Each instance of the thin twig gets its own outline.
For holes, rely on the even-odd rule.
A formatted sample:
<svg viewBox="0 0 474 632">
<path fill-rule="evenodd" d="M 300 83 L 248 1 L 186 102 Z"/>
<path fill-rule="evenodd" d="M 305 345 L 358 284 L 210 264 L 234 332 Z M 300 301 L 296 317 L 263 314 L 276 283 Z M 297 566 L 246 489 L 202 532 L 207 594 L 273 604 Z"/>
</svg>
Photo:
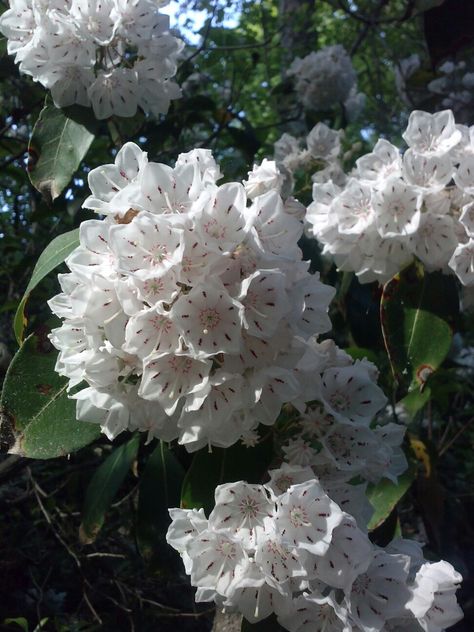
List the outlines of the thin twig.
<svg viewBox="0 0 474 632">
<path fill-rule="evenodd" d="M 102 619 L 100 617 L 93 606 L 89 598 L 85 589 L 83 589 L 83 594 L 84 600 L 86 603 L 93 616 L 99 624 L 100 625 L 104 624 L 103 623 Z"/>
<path fill-rule="evenodd" d="M 439 451 L 439 456 L 441 456 L 446 453 L 446 452 L 454 443 L 461 435 L 474 421 L 474 417 L 472 417 L 467 423 L 462 426 L 459 430 Z"/>
</svg>

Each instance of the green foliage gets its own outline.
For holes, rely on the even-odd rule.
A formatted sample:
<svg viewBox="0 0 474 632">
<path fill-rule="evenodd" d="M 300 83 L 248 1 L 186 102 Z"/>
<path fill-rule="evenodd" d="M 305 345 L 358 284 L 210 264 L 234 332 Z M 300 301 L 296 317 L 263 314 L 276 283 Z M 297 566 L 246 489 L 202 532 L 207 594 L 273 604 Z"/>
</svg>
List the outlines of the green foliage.
<svg viewBox="0 0 474 632">
<path fill-rule="evenodd" d="M 440 273 L 426 273 L 420 263 L 414 263 L 403 270 L 384 286 L 381 302 L 381 321 L 384 340 L 394 376 L 402 395 L 414 390 L 422 391 L 431 375 L 437 370 L 448 354 L 452 338 L 452 326 L 457 316 L 458 307 L 456 286 L 452 277 L 445 276 Z"/>
<path fill-rule="evenodd" d="M 53 349 L 44 330 L 28 337 L 14 357 L 6 375 L 0 402 L 1 411 L 0 442 L 2 449 L 18 455 L 36 459 L 49 459 L 67 455 L 92 442 L 98 437 L 100 430 L 98 425 L 76 422 L 75 401 L 68 398 L 67 391 L 68 380 L 58 375 L 55 369 L 57 352 Z"/>
<path fill-rule="evenodd" d="M 84 503 L 80 533 L 81 541 L 90 545 L 96 538 L 104 523 L 106 513 L 110 507 L 120 487 L 124 481 L 131 467 L 137 456 L 139 445 L 139 437 L 136 433 L 130 440 L 114 450 L 104 461 L 94 474 L 87 489 Z"/>
<path fill-rule="evenodd" d="M 64 261 L 67 256 L 79 245 L 79 230 L 75 229 L 71 231 L 55 238 L 45 249 L 39 258 L 34 269 L 23 296 L 19 304 L 13 321 L 15 334 L 18 344 L 22 343 L 27 322 L 25 315 L 25 307 L 30 294 L 40 282 L 48 274 Z"/>
<path fill-rule="evenodd" d="M 166 544 L 165 535 L 170 522 L 168 508 L 178 507 L 180 502 L 181 488 L 184 476 L 184 470 L 174 455 L 164 442 L 160 441 L 148 459 L 140 476 L 138 499 L 136 534 L 138 547 L 143 558 L 154 566 L 159 564 L 161 556 L 167 558 L 171 550 Z"/>
<path fill-rule="evenodd" d="M 94 134 L 83 123 L 71 117 L 66 110 L 56 108 L 48 97 L 33 130 L 28 149 L 30 158 L 29 167 L 29 176 L 32 183 L 39 192 L 50 202 L 54 201 L 61 193 L 70 181 L 86 154 L 94 138 Z M 94 120 L 91 114 L 86 110 L 90 120 Z"/>
<path fill-rule="evenodd" d="M 227 449 L 213 448 L 212 452 L 202 449 L 197 452 L 184 479 L 181 496 L 181 507 L 186 508 L 203 508 L 207 514 L 211 511 L 214 505 L 214 494 L 216 486 L 223 483 L 241 480 L 251 483 L 261 483 L 272 459 L 272 439 L 270 435 L 253 448 L 246 448 L 240 444 L 236 444 Z"/>
<path fill-rule="evenodd" d="M 381 526 L 390 515 L 404 495 L 405 495 L 411 486 L 415 478 L 415 470 L 411 467 L 401 476 L 396 484 L 387 479 L 383 479 L 378 483 L 368 488 L 367 496 L 374 509 L 374 513 L 368 525 L 369 530 L 374 530 Z"/>
</svg>

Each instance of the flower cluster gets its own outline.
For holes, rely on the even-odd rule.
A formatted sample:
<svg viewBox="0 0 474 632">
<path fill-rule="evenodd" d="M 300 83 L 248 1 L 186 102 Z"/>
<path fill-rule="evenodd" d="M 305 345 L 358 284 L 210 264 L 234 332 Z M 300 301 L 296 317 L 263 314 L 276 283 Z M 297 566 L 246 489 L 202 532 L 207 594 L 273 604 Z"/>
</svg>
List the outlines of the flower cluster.
<svg viewBox="0 0 474 632">
<path fill-rule="evenodd" d="M 349 56 L 342 45 L 333 45 L 311 53 L 303 58 L 296 58 L 288 70 L 288 75 L 294 78 L 296 92 L 300 101 L 306 109 L 319 110 L 329 110 L 338 104 L 345 104 L 348 111 L 353 112 L 358 111 L 363 105 L 364 95 L 358 94 L 356 88 L 357 76 Z"/>
<path fill-rule="evenodd" d="M 368 632 L 411 631 L 440 632 L 463 617 L 455 596 L 461 577 L 448 562 L 429 563 L 425 561 L 420 546 L 415 542 L 396 538 L 386 549 L 374 545 L 352 517 L 329 497 L 316 478 L 292 484 L 280 494 L 272 485 L 252 485 L 241 481 L 217 486 L 215 494 L 215 506 L 207 520 L 202 510 L 170 509 L 172 521 L 167 534 L 167 542 L 180 553 L 192 584 L 197 587 L 196 601 L 211 601 L 228 611 L 238 611 L 252 624 L 275 613 L 280 624 L 291 632 L 305 632 L 311 629 L 329 632 Z"/>
<path fill-rule="evenodd" d="M 402 156 L 399 149 L 383 138 L 378 141 L 372 152 L 358 159 L 355 168 L 344 184 L 331 180 L 315 183 L 313 187 L 313 202 L 308 208 L 306 219 L 310 226 L 309 230 L 324 246 L 323 252 L 332 255 L 340 270 L 355 271 L 362 282 L 386 281 L 416 257 L 430 270 L 453 271 L 463 285 L 474 285 L 474 129 L 456 124 L 452 112 L 447 110 L 434 114 L 418 111 L 412 113 L 403 137 L 409 147 Z"/>
<path fill-rule="evenodd" d="M 440 76 L 430 82 L 427 87 L 432 94 L 438 95 L 441 100 L 441 106 L 452 110 L 458 118 L 472 122 L 472 106 L 474 102 L 474 73 L 467 68 L 465 61 L 445 61 L 439 68 L 439 72 Z"/>
<path fill-rule="evenodd" d="M 419 55 L 415 53 L 400 61 L 398 66 L 395 70 L 395 81 L 398 94 L 403 101 L 412 108 L 415 106 L 420 109 L 426 106 L 430 109 L 451 109 L 455 115 L 457 121 L 468 125 L 472 123 L 472 106 L 474 102 L 474 68 L 470 60 L 446 60 L 437 68 L 435 76 L 426 86 L 416 80 L 416 73 L 420 70 L 425 74 L 432 73 L 431 62 L 421 60 Z"/>
<path fill-rule="evenodd" d="M 313 182 L 324 182 L 328 180 L 332 180 L 339 184 L 345 184 L 346 176 L 342 168 L 341 158 L 343 130 L 336 131 L 320 121 L 314 126 L 305 139 L 304 146 L 302 141 L 285 132 L 274 144 L 274 158 L 279 171 L 284 177 L 282 184 L 282 192 L 288 196 L 293 190 L 295 182 L 295 175 L 300 170 L 304 172 L 314 171 Z"/>
<path fill-rule="evenodd" d="M 83 205 L 107 217 L 81 223 L 79 247 L 65 260 L 71 272 L 59 277 L 62 292 L 48 303 L 55 314 L 65 321 L 50 337 L 59 352 L 56 370 L 70 379 L 70 389 L 87 382 L 87 387 L 72 394 L 77 400 L 77 418 L 98 423 L 111 439 L 125 429 L 147 431 L 153 437 L 169 440 L 176 438 L 191 451 L 206 445 L 229 446 L 262 423 L 272 425 L 286 402 L 306 402 L 313 398 L 315 375 L 333 361 L 331 343 L 316 343 L 316 336 L 332 327 L 326 310 L 335 292 L 310 273 L 297 244 L 304 228 L 295 213 L 305 209 L 293 199 L 284 204 L 278 192 L 279 178 L 252 175 L 244 185 L 235 181 L 218 186 L 219 168 L 208 150 L 195 150 L 179 156 L 174 168 L 149 161 L 139 147 L 128 142 L 116 156 L 115 164 L 101 166 L 89 173 L 90 196 Z"/>
<path fill-rule="evenodd" d="M 213 601 L 226 611 L 239 612 L 252 624 L 275 613 L 280 624 L 291 632 L 306 632 L 313 629 L 335 632 L 439 632 L 463 617 L 454 595 L 462 578 L 448 562 L 428 563 L 424 559 L 421 547 L 417 542 L 397 538 L 384 548 L 372 544 L 367 533 L 373 510 L 367 496 L 367 482 L 376 483 L 384 477 L 395 482 L 408 466 L 401 446 L 406 427 L 387 420 L 386 399 L 376 382 L 378 374 L 376 367 L 366 360 L 355 362 L 332 343 L 318 346 L 318 352 L 326 351 L 326 368 L 313 378 L 311 402 L 292 409 L 287 406 L 276 436 L 288 440 L 281 447 L 283 461 L 279 467 L 268 472 L 268 482 L 262 485 L 242 481 L 218 485 L 215 494 L 215 505 L 207 520 L 203 510 L 170 509 L 171 523 L 167 535 L 167 542 L 179 552 L 196 591 L 196 601 Z"/>
<path fill-rule="evenodd" d="M 179 85 L 169 80 L 176 74 L 176 59 L 184 43 L 169 33 L 169 18 L 157 10 L 168 1 L 139 0 L 10 0 L 10 8 L 0 17 L 0 31 L 8 40 L 7 49 L 9 54 L 14 54 L 21 72 L 30 76 L 50 90 L 56 106 L 63 107 L 77 104 L 88 107 L 92 105 L 96 117 L 102 119 L 114 115 L 129 117 L 134 115 L 138 107 L 155 115 L 167 112 L 171 100 L 180 97 Z"/>
</svg>

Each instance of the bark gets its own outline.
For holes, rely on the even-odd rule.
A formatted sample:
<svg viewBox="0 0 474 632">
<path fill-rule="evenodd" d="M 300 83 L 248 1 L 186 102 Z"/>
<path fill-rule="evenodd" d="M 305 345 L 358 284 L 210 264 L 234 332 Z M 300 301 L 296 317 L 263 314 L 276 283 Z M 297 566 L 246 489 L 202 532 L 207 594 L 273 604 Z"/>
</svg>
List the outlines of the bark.
<svg viewBox="0 0 474 632">
<path fill-rule="evenodd" d="M 238 614 L 224 614 L 217 608 L 212 631 L 213 632 L 240 632 L 241 628 L 242 619 L 242 615 Z"/>
</svg>

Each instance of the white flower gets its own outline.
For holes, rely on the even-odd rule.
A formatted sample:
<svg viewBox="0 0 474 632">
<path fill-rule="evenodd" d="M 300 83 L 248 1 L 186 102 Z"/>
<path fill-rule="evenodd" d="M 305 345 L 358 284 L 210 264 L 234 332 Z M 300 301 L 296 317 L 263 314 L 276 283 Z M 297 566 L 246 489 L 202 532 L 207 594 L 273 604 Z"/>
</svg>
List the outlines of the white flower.
<svg viewBox="0 0 474 632">
<path fill-rule="evenodd" d="M 352 516 L 345 514 L 343 520 L 333 531 L 331 543 L 325 554 L 319 557 L 313 555 L 309 563 L 314 565 L 314 571 L 318 579 L 335 588 L 349 590 L 356 578 L 367 570 L 374 554 L 374 549 L 365 533 L 358 528 L 356 522 Z"/>
<path fill-rule="evenodd" d="M 468 236 L 470 237 L 474 237 L 474 203 L 470 203 L 462 208 L 462 212 L 459 219 L 460 222 L 464 227 Z"/>
<path fill-rule="evenodd" d="M 370 186 L 359 183 L 356 179 L 351 179 L 342 193 L 335 199 L 331 209 L 337 216 L 338 229 L 344 234 L 358 234 L 365 231 L 373 223 L 375 216 L 374 208 L 372 202 L 372 191 Z"/>
<path fill-rule="evenodd" d="M 240 374 L 230 374 L 218 369 L 204 386 L 191 394 L 187 399 L 178 425 L 182 429 L 179 441 L 185 445 L 189 451 L 193 451 L 211 443 L 219 447 L 228 447 L 237 441 L 244 431 L 256 426 L 253 420 L 248 421 L 249 411 L 253 402 L 244 379 Z"/>
<path fill-rule="evenodd" d="M 118 152 L 114 164 L 100 166 L 88 175 L 92 193 L 84 205 L 106 215 L 105 220 L 89 220 L 80 226 L 80 245 L 66 260 L 72 274 L 61 276 L 62 291 L 49 305 L 65 324 L 53 332 L 51 339 L 60 352 L 56 370 L 69 378 L 71 388 L 82 382 L 105 397 L 89 407 L 82 396 L 76 397 L 80 419 L 96 420 L 110 437 L 128 428 L 167 440 L 176 438 L 190 451 L 213 445 L 226 448 L 244 437 L 254 437 L 259 424 L 274 425 L 284 404 L 293 402 L 304 410 L 306 399 L 315 398 L 316 376 L 339 355 L 327 352 L 327 344 L 318 347 L 314 336 L 331 328 L 327 312 L 334 290 L 322 285 L 317 275 L 310 275 L 297 244 L 303 225 L 289 212 L 275 189 L 249 201 L 240 182 L 216 186 L 220 171 L 210 153 L 199 149 L 180 156 L 174 168 L 151 162 L 137 146 L 129 143 Z M 104 401 L 108 403 L 111 414 L 106 415 Z M 153 423 L 153 406 L 158 413 Z"/>
<path fill-rule="evenodd" d="M 376 552 L 372 561 L 366 572 L 358 576 L 353 583 L 345 598 L 345 604 L 352 618 L 362 629 L 376 632 L 382 629 L 386 620 L 404 614 L 405 605 L 408 601 L 411 593 L 406 584 L 408 573 L 409 558 L 403 555 L 391 555 L 381 550 Z"/>
<path fill-rule="evenodd" d="M 410 146 L 402 158 L 399 149 L 386 140 L 380 138 L 372 152 L 358 159 L 350 177 L 336 186 L 333 182 L 320 184 L 328 175 L 325 170 L 314 173 L 313 203 L 309 205 L 306 217 L 308 224 L 307 231 L 315 236 L 323 245 L 323 254 L 331 254 L 340 271 L 354 271 L 362 283 L 377 281 L 384 283 L 417 257 L 423 262 L 428 271 L 452 269 L 465 285 L 470 253 L 467 243 L 471 231 L 469 210 L 474 190 L 471 176 L 474 172 L 472 131 L 465 126 L 456 125 L 451 111 L 447 110 L 433 115 L 423 112 L 413 112 L 404 138 Z M 458 259 L 467 264 L 456 265 Z"/>
<path fill-rule="evenodd" d="M 437 269 L 446 266 L 458 242 L 455 232 L 455 223 L 451 216 L 447 215 L 441 215 L 427 212 L 421 215 L 418 229 L 414 234 L 410 235 L 409 242 L 409 247 L 420 260 L 426 265 L 428 269 Z"/>
<path fill-rule="evenodd" d="M 319 272 L 314 275 L 306 276 L 295 283 L 289 293 L 290 304 L 293 306 L 290 316 L 290 323 L 295 332 L 305 339 L 316 334 L 320 334 L 325 333 L 330 330 L 332 326 L 327 312 L 330 303 L 334 297 L 335 293 L 334 288 L 320 284 L 316 287 L 314 281 L 319 278 Z"/>
<path fill-rule="evenodd" d="M 196 218 L 202 245 L 206 250 L 214 251 L 220 254 L 228 254 L 234 251 L 243 241 L 249 228 L 246 216 L 246 196 L 243 186 L 237 183 L 227 183 L 218 188 L 212 200 L 204 206 L 202 210 Z"/>
<path fill-rule="evenodd" d="M 180 553 L 183 559 L 186 573 L 190 574 L 192 567 L 192 560 L 186 552 L 188 546 L 198 534 L 208 528 L 208 521 L 205 516 L 203 508 L 199 510 L 193 509 L 189 510 L 176 508 L 168 510 L 172 521 L 166 533 L 166 539 L 167 543 Z"/>
<path fill-rule="evenodd" d="M 56 107 L 64 107 L 77 103 L 86 107 L 92 105 L 96 117 L 102 119 L 114 115 L 130 117 L 134 115 L 138 107 L 155 115 L 168 110 L 171 99 L 180 98 L 180 89 L 170 79 L 177 71 L 177 56 L 185 44 L 169 33 L 169 18 L 159 12 L 160 4 L 147 0 L 100 0 L 52 0 L 12 0 L 10 8 L 0 17 L 0 29 L 8 40 L 7 50 L 20 65 L 20 72 L 30 75 L 50 90 Z"/>
<path fill-rule="evenodd" d="M 170 313 L 171 317 L 182 334 L 187 345 L 197 355 L 208 357 L 223 352 L 238 353 L 241 346 L 241 334 L 243 306 L 226 292 L 224 286 L 214 282 L 207 282 L 195 286 L 189 294 L 182 295 L 174 305 Z"/>
<path fill-rule="evenodd" d="M 453 114 L 450 110 L 446 110 L 433 114 L 416 110 L 410 114 L 407 130 L 402 135 L 407 144 L 420 154 L 444 154 L 454 147 L 461 140 L 461 132 L 456 128 Z"/>
<path fill-rule="evenodd" d="M 215 506 L 209 517 L 209 525 L 216 530 L 227 529 L 235 532 L 235 538 L 241 539 L 243 530 L 253 531 L 258 526 L 263 527 L 264 518 L 269 517 L 273 514 L 274 504 L 270 499 L 264 487 L 260 485 L 250 485 L 244 482 L 238 482 L 219 485 L 215 490 Z"/>
<path fill-rule="evenodd" d="M 462 579 L 461 575 L 447 562 L 441 561 L 437 563 L 426 563 L 422 565 L 416 575 L 412 591 L 412 596 L 406 607 L 411 610 L 425 632 L 439 632 L 453 625 L 463 617 L 463 613 L 456 600 L 455 593 Z"/>
<path fill-rule="evenodd" d="M 299 155 L 301 151 L 300 145 L 297 139 L 293 136 L 285 132 L 274 144 L 274 151 L 275 159 L 277 163 L 282 162 L 287 156 L 292 155 Z"/>
<path fill-rule="evenodd" d="M 312 157 L 327 160 L 337 157 L 341 150 L 341 133 L 331 129 L 320 121 L 309 133 L 306 139 L 308 149 Z"/>
<path fill-rule="evenodd" d="M 258 270 L 242 281 L 239 300 L 244 307 L 243 319 L 245 328 L 249 334 L 257 337 L 270 338 L 276 331 L 282 319 L 290 310 L 291 305 L 286 290 L 286 278 L 284 274 L 278 271 L 268 270 Z"/>
<path fill-rule="evenodd" d="M 295 484 L 302 483 L 314 478 L 314 473 L 310 467 L 303 467 L 299 465 L 293 465 L 283 462 L 279 468 L 274 470 L 269 470 L 270 479 L 266 486 L 272 490 L 275 495 L 279 495 L 287 491 L 289 487 Z"/>
<path fill-rule="evenodd" d="M 282 593 L 287 592 L 289 588 L 288 583 L 291 578 L 304 577 L 306 573 L 301 563 L 300 556 L 294 551 L 292 546 L 284 535 L 279 534 L 275 529 L 275 522 L 271 521 L 269 525 L 265 531 L 258 533 L 254 559 L 266 581 L 269 585 L 274 587 Z"/>
<path fill-rule="evenodd" d="M 275 518 L 276 530 L 287 542 L 318 555 L 322 555 L 329 549 L 333 530 L 343 521 L 343 514 L 337 505 L 329 498 L 316 480 L 309 481 L 291 486 L 278 500 Z"/>
<path fill-rule="evenodd" d="M 474 285 L 474 239 L 470 239 L 467 243 L 458 245 L 448 263 L 449 267 L 455 272 L 463 285 L 468 286 Z"/>
<path fill-rule="evenodd" d="M 172 223 L 165 217 L 158 217 L 146 212 L 142 212 L 132 219 L 131 223 L 112 226 L 110 230 L 109 244 L 117 259 L 119 266 L 125 271 L 133 273 L 139 272 L 144 276 L 150 273 L 159 275 L 163 275 L 182 259 L 184 246 L 182 238 L 182 229 L 174 227 Z"/>
<path fill-rule="evenodd" d="M 253 220 L 253 226 L 258 240 L 258 244 L 273 255 L 291 258 L 296 258 L 299 251 L 297 243 L 302 233 L 302 224 L 295 218 L 285 212 L 282 200 L 276 191 L 271 191 L 256 198 L 249 211 Z"/>
<path fill-rule="evenodd" d="M 342 606 L 337 603 L 331 595 L 324 597 L 317 594 L 309 593 L 305 593 L 293 601 L 292 608 L 288 614 L 278 616 L 278 620 L 281 625 L 291 632 L 349 632 L 353 629 L 348 619 L 347 612 Z"/>
<path fill-rule="evenodd" d="M 144 359 L 152 353 L 154 353 L 154 357 L 158 357 L 172 353 L 180 347 L 180 333 L 172 319 L 170 319 L 166 312 L 157 307 L 153 307 L 148 310 L 143 310 L 132 316 L 127 323 L 125 331 L 125 343 L 123 346 L 123 350 Z"/>
<path fill-rule="evenodd" d="M 315 456 L 315 452 L 310 443 L 301 438 L 290 439 L 287 444 L 282 447 L 282 450 L 288 463 L 292 465 L 307 466 L 311 464 Z M 303 480 L 308 480 L 307 478 Z"/>
<path fill-rule="evenodd" d="M 147 163 L 147 155 L 135 143 L 126 143 L 117 153 L 114 164 L 103 165 L 92 170 L 88 175 L 88 183 L 92 194 L 84 201 L 84 207 L 91 209 L 102 214 L 118 214 L 129 210 L 129 206 L 125 209 L 117 208 L 117 198 L 123 191 L 132 188 L 139 175 Z M 103 234 L 102 238 L 107 239 Z"/>
<path fill-rule="evenodd" d="M 356 521 L 359 528 L 365 530 L 375 510 L 366 496 L 367 483 L 355 484 L 351 484 L 341 481 L 332 481 L 328 480 L 324 482 L 324 486 L 328 494 L 340 507 L 344 512 L 351 515 Z M 316 465 L 315 470 L 319 469 Z"/>
<path fill-rule="evenodd" d="M 384 549 L 373 545 L 352 516 L 342 512 L 327 496 L 319 483 L 313 478 L 280 492 L 280 487 L 272 486 L 274 496 L 267 496 L 266 486 L 248 484 L 242 481 L 221 485 L 216 490 L 216 504 L 208 522 L 202 511 L 170 510 L 172 521 L 166 539 L 180 553 L 193 585 L 197 587 L 196 601 L 213 601 L 227 612 L 240 612 L 253 624 L 275 613 L 280 625 L 291 632 L 354 632 L 356 628 L 368 632 L 438 632 L 459 620 L 461 613 L 454 594 L 462 577 L 447 563 L 428 564 L 424 560 L 420 545 L 413 541 L 397 539 Z M 289 478 L 311 475 L 311 469 L 284 465 L 280 470 L 271 472 L 274 483 L 281 479 L 281 489 L 286 489 Z"/>
<path fill-rule="evenodd" d="M 197 534 L 190 542 L 187 547 L 187 552 L 192 560 L 191 581 L 194 586 L 205 588 L 214 587 L 216 591 L 223 595 L 227 593 L 238 572 L 243 570 L 247 561 L 247 557 L 240 543 L 235 539 L 222 532 L 216 532 L 206 529 Z"/>
<path fill-rule="evenodd" d="M 387 178 L 401 176 L 402 161 L 399 149 L 384 139 L 379 139 L 374 147 L 372 152 L 357 159 L 356 164 L 359 177 L 366 180 L 383 182 Z"/>
<path fill-rule="evenodd" d="M 298 97 L 307 109 L 324 110 L 332 108 L 337 104 L 346 101 L 356 83 L 356 75 L 349 55 L 341 45 L 335 45 L 324 48 L 317 52 L 313 52 L 302 59 L 296 58 L 288 70 L 288 74 L 295 77 L 295 87 Z"/>
<path fill-rule="evenodd" d="M 340 421 L 368 425 L 373 416 L 384 406 L 387 400 L 380 388 L 376 385 L 361 363 L 351 366 L 328 369 L 323 373 L 321 387 L 321 400 L 327 411 Z"/>
<path fill-rule="evenodd" d="M 375 452 L 379 449 L 378 441 L 372 430 L 364 426 L 360 426 L 344 423 L 346 424 L 337 424 L 327 432 L 327 433 L 321 440 L 323 451 L 322 456 L 318 456 L 314 462 L 317 463 L 326 457 L 330 459 L 335 464 L 338 469 L 345 470 L 355 473 L 363 471 Z"/>
<path fill-rule="evenodd" d="M 264 159 L 260 165 L 254 165 L 253 170 L 248 173 L 249 177 L 247 181 L 243 181 L 247 195 L 252 199 L 273 189 L 279 191 L 283 182 L 283 178 L 278 169 L 275 162 Z"/>
<path fill-rule="evenodd" d="M 292 600 L 290 595 L 281 594 L 281 588 L 267 583 L 266 577 L 262 572 L 258 564 L 252 563 L 245 568 L 245 573 L 241 575 L 235 584 L 232 591 L 232 596 L 224 602 L 225 609 L 235 609 L 242 613 L 249 622 L 255 623 L 269 616 L 274 612 L 285 614 L 289 611 L 292 605 Z"/>
<path fill-rule="evenodd" d="M 474 194 L 474 154 L 469 153 L 463 156 L 457 169 L 454 175 L 454 180 L 456 184 L 461 190 L 470 195 Z"/>
<path fill-rule="evenodd" d="M 376 223 L 378 231 L 381 237 L 385 238 L 410 235 L 415 232 L 418 228 L 420 220 L 420 211 L 421 199 L 415 188 L 406 184 L 400 179 L 388 179 L 383 188 L 374 195 L 373 203 L 376 214 Z"/>
<path fill-rule="evenodd" d="M 405 181 L 410 184 L 414 185 L 431 193 L 441 190 L 451 181 L 455 170 L 451 159 L 448 154 L 434 155 L 418 153 L 412 149 L 408 149 L 403 156 L 403 172 Z"/>
<path fill-rule="evenodd" d="M 201 390 L 208 383 L 211 364 L 207 359 L 196 359 L 183 354 L 172 353 L 163 355 L 159 353 L 147 356 L 143 366 L 143 373 L 138 394 L 145 399 L 159 402 L 168 414 L 174 413 L 180 398 Z"/>
</svg>

